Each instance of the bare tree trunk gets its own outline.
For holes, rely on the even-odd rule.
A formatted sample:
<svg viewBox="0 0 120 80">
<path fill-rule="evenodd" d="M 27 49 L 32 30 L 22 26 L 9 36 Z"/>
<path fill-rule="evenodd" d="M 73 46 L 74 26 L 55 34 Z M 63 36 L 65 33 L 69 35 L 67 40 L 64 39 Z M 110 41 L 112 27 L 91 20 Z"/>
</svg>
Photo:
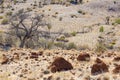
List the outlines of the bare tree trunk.
<svg viewBox="0 0 120 80">
<path fill-rule="evenodd" d="M 18 47 L 23 48 L 25 45 L 26 38 L 24 38 L 24 39 L 20 41 L 20 46 Z"/>
</svg>

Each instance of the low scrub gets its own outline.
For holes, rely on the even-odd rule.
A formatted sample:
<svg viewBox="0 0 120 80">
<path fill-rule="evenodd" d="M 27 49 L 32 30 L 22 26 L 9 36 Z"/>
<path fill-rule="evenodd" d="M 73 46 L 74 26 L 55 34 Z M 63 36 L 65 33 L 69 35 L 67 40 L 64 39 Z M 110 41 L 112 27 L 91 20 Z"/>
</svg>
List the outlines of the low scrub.
<svg viewBox="0 0 120 80">
<path fill-rule="evenodd" d="M 8 24 L 8 19 L 6 18 L 2 20 L 1 24 L 6 25 L 4 24 Z"/>
<path fill-rule="evenodd" d="M 118 19 L 117 20 L 116 18 L 115 23 L 120 24 L 120 18 Z"/>
</svg>

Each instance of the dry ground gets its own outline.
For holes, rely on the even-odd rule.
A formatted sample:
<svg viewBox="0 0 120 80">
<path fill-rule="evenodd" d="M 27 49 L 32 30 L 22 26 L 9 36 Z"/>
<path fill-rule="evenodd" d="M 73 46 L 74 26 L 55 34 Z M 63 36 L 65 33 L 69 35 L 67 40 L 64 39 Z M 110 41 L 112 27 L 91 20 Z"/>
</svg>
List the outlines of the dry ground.
<svg viewBox="0 0 120 80">
<path fill-rule="evenodd" d="M 10 61 L 6 64 L 0 64 L 0 80 L 98 80 L 99 77 L 100 79 L 101 80 L 106 80 L 106 79 L 103 78 L 107 78 L 107 80 L 115 80 L 119 80 L 120 78 L 120 74 L 113 74 L 112 70 L 115 68 L 115 65 L 119 65 L 119 61 L 113 61 L 114 57 L 119 56 L 120 56 L 119 54 L 120 52 L 116 52 L 108 51 L 104 53 L 99 53 L 92 51 L 85 51 L 67 50 L 46 50 L 40 49 L 40 50 L 22 49 L 12 49 L 8 52 L 0 51 L 1 55 L 4 54 L 10 59 L 14 54 L 18 54 L 19 56 L 19 58 L 15 58 L 11 61 Z M 66 59 L 68 61 L 73 65 L 73 69 L 72 70 L 64 71 L 53 73 L 48 68 L 53 61 L 56 57 L 62 57 Z M 91 72 L 91 67 L 95 62 L 95 60 L 97 57 L 104 61 L 108 66 L 109 64 L 109 72 L 104 73 L 97 75 L 92 75 Z M 77 61 L 77 58 L 79 54 L 83 53 L 85 52 L 89 54 L 90 54 L 90 61 Z M 31 52 L 43 52 L 43 54 L 39 56 L 37 60 L 35 59 L 31 59 L 30 56 Z M 110 54 L 112 54 L 111 56 L 107 56 Z M 2 57 L 1 59 L 0 61 L 2 61 Z"/>
</svg>

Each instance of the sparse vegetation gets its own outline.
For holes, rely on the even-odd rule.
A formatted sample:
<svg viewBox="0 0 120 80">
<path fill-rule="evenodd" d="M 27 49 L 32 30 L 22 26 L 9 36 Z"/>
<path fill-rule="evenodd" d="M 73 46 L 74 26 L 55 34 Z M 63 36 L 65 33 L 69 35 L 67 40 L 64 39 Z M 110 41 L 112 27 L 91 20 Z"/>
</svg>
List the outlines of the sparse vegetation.
<svg viewBox="0 0 120 80">
<path fill-rule="evenodd" d="M 99 52 L 103 52 L 107 50 L 107 49 L 104 44 L 100 43 L 98 43 L 96 47 L 95 51 Z"/>
<path fill-rule="evenodd" d="M 71 18 L 77 18 L 77 15 L 73 14 L 72 13 Z"/>
<path fill-rule="evenodd" d="M 87 14 L 81 10 L 80 10 L 77 12 L 83 15 Z"/>
<path fill-rule="evenodd" d="M 73 42 L 70 43 L 69 42 L 67 48 L 68 50 L 73 49 L 77 49 L 77 47 L 75 43 Z"/>
<path fill-rule="evenodd" d="M 3 19 L 3 16 L 0 16 L 0 19 Z"/>
<path fill-rule="evenodd" d="M 32 9 L 31 8 L 27 8 L 27 11 L 32 11 Z"/>
<path fill-rule="evenodd" d="M 85 45 L 80 45 L 78 46 L 78 50 L 90 50 L 90 48 L 87 44 Z"/>
<path fill-rule="evenodd" d="M 104 32 L 104 27 L 102 25 L 99 30 L 99 32 Z"/>
<path fill-rule="evenodd" d="M 75 31 L 74 30 L 71 34 L 72 36 L 76 36 L 77 32 Z"/>
<path fill-rule="evenodd" d="M 66 49 L 67 45 L 63 42 L 57 42 L 53 44 L 55 45 L 55 46 L 59 48 Z"/>
<path fill-rule="evenodd" d="M 116 24 L 120 24 L 120 19 L 116 19 L 115 22 Z"/>
<path fill-rule="evenodd" d="M 7 22 L 10 21 L 6 18 L 4 18 L 1 23 L 1 24 L 5 25 L 9 23 Z"/>
<path fill-rule="evenodd" d="M 7 16 L 11 16 L 12 14 L 12 12 L 10 11 L 6 13 Z"/>
</svg>

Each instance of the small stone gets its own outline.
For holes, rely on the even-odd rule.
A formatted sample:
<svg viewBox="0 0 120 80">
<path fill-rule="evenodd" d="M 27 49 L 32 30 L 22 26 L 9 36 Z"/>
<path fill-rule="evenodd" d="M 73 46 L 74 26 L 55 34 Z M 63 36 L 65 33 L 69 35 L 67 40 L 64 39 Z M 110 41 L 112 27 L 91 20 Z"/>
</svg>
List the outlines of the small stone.
<svg viewBox="0 0 120 80">
<path fill-rule="evenodd" d="M 77 58 L 78 61 L 90 61 L 90 55 L 86 53 L 82 53 L 84 54 L 80 54 Z"/>
<path fill-rule="evenodd" d="M 120 73 L 120 65 L 116 66 L 113 70 L 113 73 L 118 74 L 116 73 Z"/>
</svg>

